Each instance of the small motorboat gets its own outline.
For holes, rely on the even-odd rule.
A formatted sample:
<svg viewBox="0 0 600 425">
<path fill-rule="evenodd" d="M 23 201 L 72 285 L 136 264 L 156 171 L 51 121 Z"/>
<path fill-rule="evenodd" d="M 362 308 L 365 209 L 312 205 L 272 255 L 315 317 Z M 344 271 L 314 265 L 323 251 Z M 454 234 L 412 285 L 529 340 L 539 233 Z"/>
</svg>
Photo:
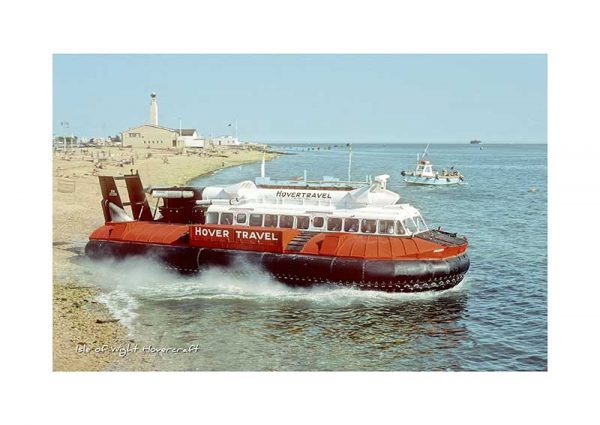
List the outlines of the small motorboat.
<svg viewBox="0 0 600 425">
<path fill-rule="evenodd" d="M 424 152 L 419 157 L 414 171 L 402 171 L 401 174 L 404 178 L 404 181 L 408 184 L 431 185 L 448 185 L 463 184 L 464 180 L 464 176 L 457 170 L 452 167 L 440 171 L 434 170 L 431 162 L 425 159 L 429 145 L 427 145 Z"/>
</svg>

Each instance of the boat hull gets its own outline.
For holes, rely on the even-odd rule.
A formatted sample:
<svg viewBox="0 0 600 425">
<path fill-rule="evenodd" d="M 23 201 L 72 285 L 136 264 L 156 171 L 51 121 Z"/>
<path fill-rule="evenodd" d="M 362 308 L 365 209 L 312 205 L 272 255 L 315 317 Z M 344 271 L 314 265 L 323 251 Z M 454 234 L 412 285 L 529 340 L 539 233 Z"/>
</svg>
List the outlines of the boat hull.
<svg viewBox="0 0 600 425">
<path fill-rule="evenodd" d="M 455 185 L 459 185 L 464 183 L 460 178 L 454 177 L 438 177 L 437 179 L 433 177 L 406 176 L 405 176 L 404 180 L 407 184 L 422 185 L 434 185 L 438 186 Z"/>
<path fill-rule="evenodd" d="M 184 273 L 200 273 L 213 267 L 227 268 L 228 272 L 246 274 L 256 274 L 258 270 L 266 272 L 275 279 L 289 285 L 306 287 L 325 284 L 343 286 L 366 290 L 376 290 L 390 292 L 413 292 L 436 291 L 450 289 L 461 282 L 470 265 L 469 258 L 466 253 L 442 259 L 372 260 L 364 259 L 253 251 L 236 250 L 213 248 L 136 243 L 123 241 L 90 240 L 85 249 L 86 255 L 92 259 L 124 259 L 138 256 L 160 262 L 167 268 Z"/>
</svg>

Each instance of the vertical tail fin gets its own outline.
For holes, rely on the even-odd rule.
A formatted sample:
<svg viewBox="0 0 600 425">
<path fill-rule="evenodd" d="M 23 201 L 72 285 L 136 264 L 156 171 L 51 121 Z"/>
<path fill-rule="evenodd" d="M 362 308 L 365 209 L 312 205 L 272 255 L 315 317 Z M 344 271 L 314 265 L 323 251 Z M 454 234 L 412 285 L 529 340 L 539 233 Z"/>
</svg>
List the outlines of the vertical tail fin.
<svg viewBox="0 0 600 425">
<path fill-rule="evenodd" d="M 105 222 L 113 221 L 110 210 L 109 205 L 111 203 L 122 209 L 123 209 L 123 204 L 117 188 L 116 183 L 114 177 L 110 176 L 99 176 L 99 181 L 101 189 L 102 197 L 102 206 Z"/>
<path fill-rule="evenodd" d="M 133 219 L 137 221 L 152 221 L 153 217 L 142 186 L 141 180 L 138 174 L 132 174 L 121 177 L 105 176 L 99 176 L 99 180 L 103 199 L 102 205 L 104 216 L 106 222 L 113 221 L 109 205 L 112 204 L 124 211 L 124 206 L 130 206 L 132 210 Z M 120 195 L 116 184 L 116 180 L 125 180 L 129 198 L 129 202 L 123 202 Z"/>
<path fill-rule="evenodd" d="M 139 174 L 133 174 L 124 176 L 131 206 L 134 220 L 145 221 L 152 221 L 153 217 L 145 194 Z"/>
</svg>

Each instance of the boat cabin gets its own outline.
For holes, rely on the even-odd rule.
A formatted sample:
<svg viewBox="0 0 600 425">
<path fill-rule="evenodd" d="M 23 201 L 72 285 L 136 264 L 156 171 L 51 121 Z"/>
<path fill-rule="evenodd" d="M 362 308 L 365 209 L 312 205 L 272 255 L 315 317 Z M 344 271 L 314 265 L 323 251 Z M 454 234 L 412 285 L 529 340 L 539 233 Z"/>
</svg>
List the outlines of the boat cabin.
<svg viewBox="0 0 600 425">
<path fill-rule="evenodd" d="M 417 164 L 415 171 L 415 175 L 419 175 L 425 177 L 434 177 L 435 173 L 433 171 L 431 163 L 427 160 L 420 160 Z"/>
</svg>

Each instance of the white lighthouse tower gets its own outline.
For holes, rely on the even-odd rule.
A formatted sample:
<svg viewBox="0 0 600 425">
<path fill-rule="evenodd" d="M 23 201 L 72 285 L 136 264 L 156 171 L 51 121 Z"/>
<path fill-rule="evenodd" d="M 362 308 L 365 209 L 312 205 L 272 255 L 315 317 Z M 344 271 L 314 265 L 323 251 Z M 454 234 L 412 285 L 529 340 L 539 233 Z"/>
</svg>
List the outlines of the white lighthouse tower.
<svg viewBox="0 0 600 425">
<path fill-rule="evenodd" d="M 158 126 L 158 111 L 156 98 L 156 94 L 157 93 L 153 92 L 150 95 L 151 99 L 150 112 L 150 122 L 148 122 L 152 125 Z"/>
</svg>

